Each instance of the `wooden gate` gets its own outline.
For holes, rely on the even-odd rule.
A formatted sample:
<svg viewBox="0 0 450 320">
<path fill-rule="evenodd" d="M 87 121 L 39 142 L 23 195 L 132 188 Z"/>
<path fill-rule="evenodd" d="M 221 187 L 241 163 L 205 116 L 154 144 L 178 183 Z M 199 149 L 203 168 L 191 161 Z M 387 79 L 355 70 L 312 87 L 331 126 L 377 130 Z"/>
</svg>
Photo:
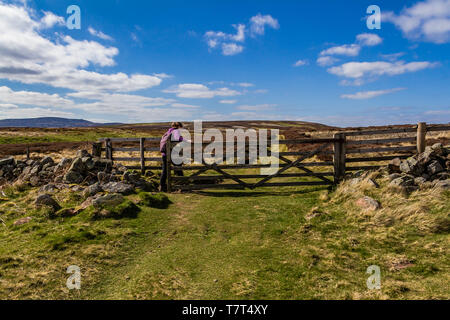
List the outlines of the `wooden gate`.
<svg viewBox="0 0 450 320">
<path fill-rule="evenodd" d="M 231 164 L 220 161 L 209 165 L 204 159 L 202 163 L 185 166 L 174 166 L 169 156 L 166 163 L 169 168 L 168 185 L 169 191 L 180 190 L 192 190 L 216 188 L 225 189 L 253 189 L 259 187 L 311 186 L 332 185 L 339 179 L 334 172 L 335 162 L 333 158 L 335 151 L 342 150 L 341 146 L 344 141 L 339 137 L 326 139 L 280 140 L 278 144 L 292 146 L 307 146 L 304 151 L 299 147 L 297 151 L 278 152 L 274 155 L 269 147 L 267 152 L 268 157 L 273 156 L 279 159 L 279 163 L 276 167 L 276 171 L 272 173 L 262 173 L 257 171 L 271 168 L 272 164 L 249 163 L 250 142 L 246 141 L 245 150 L 245 164 L 237 164 L 238 156 L 234 157 L 235 163 Z M 318 159 L 318 155 L 329 156 L 329 161 Z M 264 146 L 256 144 L 258 155 Z M 172 172 L 183 172 L 183 176 L 174 176 Z M 169 141 L 168 148 L 172 149 L 173 145 Z M 191 160 L 194 160 L 194 153 L 191 153 Z M 239 146 L 235 145 L 235 151 L 239 150 Z"/>
<path fill-rule="evenodd" d="M 428 126 L 424 123 L 420 123 L 416 126 L 408 126 L 379 130 L 365 130 L 335 133 L 332 138 L 316 138 L 279 141 L 280 149 L 276 156 L 279 160 L 279 166 L 274 172 L 266 173 L 260 171 L 271 167 L 271 164 L 255 163 L 248 163 L 249 155 L 249 141 L 244 145 L 246 164 L 237 164 L 237 150 L 242 147 L 235 142 L 235 163 L 231 164 L 225 161 L 214 164 L 207 164 L 203 158 L 202 163 L 194 163 L 189 165 L 177 166 L 173 165 L 170 158 L 171 152 L 167 152 L 168 182 L 168 191 L 210 189 L 214 188 L 223 189 L 252 189 L 260 187 L 310 186 L 334 185 L 343 179 L 348 172 L 376 169 L 393 159 L 397 158 L 404 159 L 418 152 L 423 152 L 427 142 L 426 135 L 428 134 L 431 141 L 437 141 L 432 135 L 444 131 L 450 131 L 450 125 L 436 125 Z M 159 138 L 103 138 L 100 143 L 94 144 L 93 154 L 101 157 L 104 153 L 106 158 L 118 162 L 125 163 L 127 168 L 131 169 L 140 170 L 143 175 L 149 171 L 160 172 L 162 165 L 162 159 L 159 152 Z M 268 156 L 272 146 L 257 144 L 257 151 L 259 155 L 261 148 L 268 148 Z M 138 154 L 134 156 L 124 156 L 119 153 Z M 171 149 L 175 146 L 169 141 L 167 148 Z M 203 143 L 202 148 L 202 154 L 204 149 L 209 143 Z M 195 153 L 190 153 L 191 160 L 195 158 Z"/>
</svg>

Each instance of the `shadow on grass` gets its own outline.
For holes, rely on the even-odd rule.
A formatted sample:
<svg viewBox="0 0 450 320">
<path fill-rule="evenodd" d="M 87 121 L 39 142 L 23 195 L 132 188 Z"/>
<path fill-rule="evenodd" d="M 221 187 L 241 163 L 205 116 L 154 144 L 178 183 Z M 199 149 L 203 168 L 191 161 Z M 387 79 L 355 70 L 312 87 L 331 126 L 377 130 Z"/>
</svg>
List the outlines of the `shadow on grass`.
<svg viewBox="0 0 450 320">
<path fill-rule="evenodd" d="M 316 188 L 305 188 L 301 190 L 281 190 L 277 191 L 269 190 L 263 191 L 241 190 L 232 190 L 234 191 L 226 190 L 218 190 L 210 191 L 206 190 L 198 191 L 194 191 L 191 193 L 205 196 L 216 197 L 253 197 L 276 196 L 288 196 L 298 194 L 306 194 L 324 190 L 331 190 L 331 187 L 318 187 Z"/>
</svg>

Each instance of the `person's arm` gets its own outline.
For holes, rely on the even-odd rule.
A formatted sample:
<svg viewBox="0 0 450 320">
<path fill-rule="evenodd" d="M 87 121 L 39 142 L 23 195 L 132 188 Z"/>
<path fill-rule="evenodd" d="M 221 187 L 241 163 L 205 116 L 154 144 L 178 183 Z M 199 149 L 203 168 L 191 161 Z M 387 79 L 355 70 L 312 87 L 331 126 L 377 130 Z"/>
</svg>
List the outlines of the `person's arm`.
<svg viewBox="0 0 450 320">
<path fill-rule="evenodd" d="M 182 142 L 184 140 L 180 133 L 181 132 L 177 129 L 172 132 L 172 141 Z"/>
</svg>

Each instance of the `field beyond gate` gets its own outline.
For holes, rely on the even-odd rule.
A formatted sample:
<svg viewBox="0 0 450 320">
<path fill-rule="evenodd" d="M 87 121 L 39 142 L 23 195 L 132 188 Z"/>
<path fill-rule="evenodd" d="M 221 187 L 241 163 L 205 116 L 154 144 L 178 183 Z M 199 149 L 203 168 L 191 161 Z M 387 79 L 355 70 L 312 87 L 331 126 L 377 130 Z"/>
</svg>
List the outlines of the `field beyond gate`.
<svg viewBox="0 0 450 320">
<path fill-rule="evenodd" d="M 331 137 L 287 140 L 283 139 L 279 140 L 279 151 L 275 155 L 279 160 L 279 165 L 276 171 L 262 174 L 260 170 L 272 167 L 259 159 L 258 163 L 249 163 L 249 140 L 242 146 L 235 142 L 234 147 L 236 151 L 245 147 L 246 164 L 237 164 L 237 152 L 235 154 L 235 163 L 231 164 L 223 162 L 216 164 L 209 164 L 205 162 L 182 166 L 174 166 L 170 158 L 170 151 L 166 166 L 170 168 L 167 180 L 169 192 L 176 190 L 195 190 L 216 188 L 221 189 L 252 189 L 260 187 L 310 186 L 335 185 L 344 178 L 347 172 L 376 169 L 395 158 L 405 159 L 418 152 L 423 152 L 426 145 L 427 133 L 434 133 L 442 131 L 450 131 L 450 125 L 437 125 L 427 126 L 424 122 L 414 126 L 382 130 L 368 130 L 341 132 L 336 133 Z M 127 168 L 139 170 L 144 174 L 148 171 L 161 170 L 162 160 L 159 153 L 159 138 L 102 138 L 99 143 L 104 143 L 103 147 L 99 144 L 94 144 L 94 154 L 101 155 L 116 162 L 125 162 Z M 257 151 L 259 155 L 262 148 L 268 148 L 267 154 L 270 158 L 271 147 L 257 143 Z M 114 155 L 120 152 L 132 154 L 139 153 L 139 157 L 134 156 L 126 157 Z M 173 176 L 174 170 L 183 172 L 183 176 Z M 169 141 L 168 147 L 171 151 L 175 145 Z M 210 142 L 203 142 L 202 152 Z M 191 152 L 190 158 L 194 160 L 195 153 Z"/>
</svg>

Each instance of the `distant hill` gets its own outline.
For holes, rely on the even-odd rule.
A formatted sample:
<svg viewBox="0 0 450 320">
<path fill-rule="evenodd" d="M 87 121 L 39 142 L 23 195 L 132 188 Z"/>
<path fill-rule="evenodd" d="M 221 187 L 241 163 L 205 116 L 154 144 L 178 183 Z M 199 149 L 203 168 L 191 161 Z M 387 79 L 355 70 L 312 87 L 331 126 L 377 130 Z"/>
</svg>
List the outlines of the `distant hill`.
<svg viewBox="0 0 450 320">
<path fill-rule="evenodd" d="M 83 127 L 95 127 L 111 125 L 116 125 L 120 123 L 101 124 L 81 119 L 72 119 L 52 117 L 44 117 L 42 118 L 18 119 L 10 119 L 0 120 L 0 127 L 11 127 L 48 128 L 60 128 Z"/>
</svg>

